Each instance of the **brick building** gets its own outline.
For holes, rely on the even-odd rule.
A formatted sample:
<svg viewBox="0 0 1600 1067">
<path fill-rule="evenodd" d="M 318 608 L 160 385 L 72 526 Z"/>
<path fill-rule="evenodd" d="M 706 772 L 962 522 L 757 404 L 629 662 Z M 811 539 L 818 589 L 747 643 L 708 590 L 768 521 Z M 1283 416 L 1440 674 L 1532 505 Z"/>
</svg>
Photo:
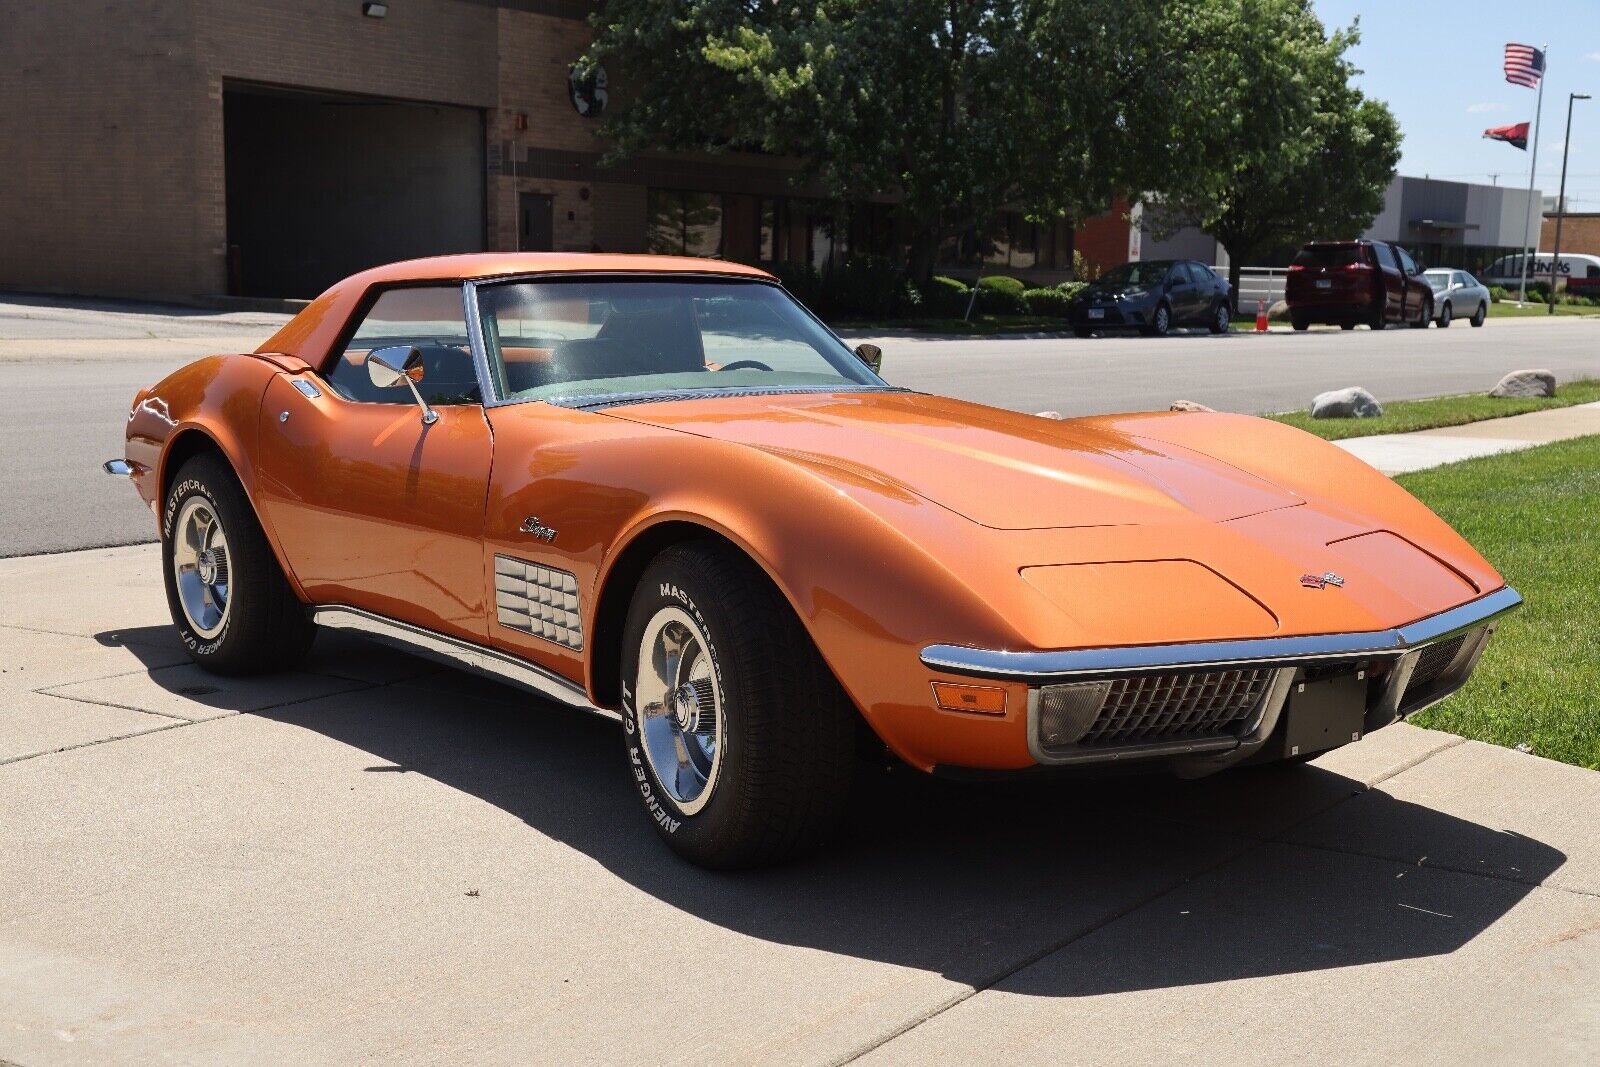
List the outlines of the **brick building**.
<svg viewBox="0 0 1600 1067">
<path fill-rule="evenodd" d="M 0 0 L 0 143 L 7 161 L 0 199 L 0 288 L 174 298 L 214 295 L 309 296 L 344 274 L 372 264 L 411 256 L 481 249 L 661 251 L 825 265 L 848 250 L 878 250 L 894 242 L 887 204 L 856 204 L 842 211 L 796 191 L 792 163 L 752 153 L 702 158 L 660 154 L 604 167 L 596 113 L 626 73 L 612 72 L 610 85 L 573 85 L 569 70 L 591 37 L 586 0 L 231 0 Z M 1002 218 L 984 267 L 1044 282 L 1065 277 L 1076 235 L 1068 224 L 1034 225 L 1014 215 Z M 1091 225 L 1084 248 L 1104 265 L 1127 258 L 1127 225 L 1116 212 Z M 977 245 L 955 241 L 950 255 L 975 268 Z"/>
<path fill-rule="evenodd" d="M 1568 211 L 1561 219 L 1561 247 L 1563 256 L 1574 254 L 1600 255 L 1600 213 Z M 1552 212 L 1544 214 L 1538 248 L 1541 253 L 1553 252 L 1557 222 L 1557 214 Z"/>
</svg>

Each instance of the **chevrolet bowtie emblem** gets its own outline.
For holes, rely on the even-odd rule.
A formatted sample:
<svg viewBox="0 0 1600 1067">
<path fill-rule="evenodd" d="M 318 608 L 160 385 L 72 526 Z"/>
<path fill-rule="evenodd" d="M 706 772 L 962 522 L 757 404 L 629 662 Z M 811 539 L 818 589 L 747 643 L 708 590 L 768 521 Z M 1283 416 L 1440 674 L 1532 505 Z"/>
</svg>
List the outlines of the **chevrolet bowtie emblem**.
<svg viewBox="0 0 1600 1067">
<path fill-rule="evenodd" d="M 1299 578 L 1302 586 L 1315 589 L 1321 589 L 1328 586 L 1342 587 L 1345 583 L 1345 579 L 1336 573 L 1329 571 L 1321 575 L 1309 574 L 1304 574 Z"/>
</svg>

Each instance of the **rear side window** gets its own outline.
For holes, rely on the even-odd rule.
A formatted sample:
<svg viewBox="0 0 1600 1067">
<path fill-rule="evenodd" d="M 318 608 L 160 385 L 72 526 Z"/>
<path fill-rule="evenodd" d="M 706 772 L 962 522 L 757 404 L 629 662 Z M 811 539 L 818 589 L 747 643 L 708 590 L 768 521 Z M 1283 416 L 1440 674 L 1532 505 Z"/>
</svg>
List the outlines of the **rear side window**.
<svg viewBox="0 0 1600 1067">
<path fill-rule="evenodd" d="M 460 285 L 394 288 L 381 294 L 369 308 L 325 380 L 344 399 L 367 403 L 414 404 L 409 388 L 378 388 L 371 383 L 366 361 L 372 350 L 403 345 L 417 348 L 422 355 L 424 375 L 417 388 L 430 405 L 470 404 L 482 401 L 468 341 Z"/>
<path fill-rule="evenodd" d="M 1360 246 L 1352 245 L 1329 245 L 1307 246 L 1299 251 L 1292 262 L 1296 265 L 1309 268 L 1336 268 L 1362 262 Z"/>
<path fill-rule="evenodd" d="M 1399 266 L 1389 245 L 1381 243 L 1377 243 L 1372 246 L 1376 254 L 1379 265 L 1384 268 L 1398 270 Z"/>
</svg>

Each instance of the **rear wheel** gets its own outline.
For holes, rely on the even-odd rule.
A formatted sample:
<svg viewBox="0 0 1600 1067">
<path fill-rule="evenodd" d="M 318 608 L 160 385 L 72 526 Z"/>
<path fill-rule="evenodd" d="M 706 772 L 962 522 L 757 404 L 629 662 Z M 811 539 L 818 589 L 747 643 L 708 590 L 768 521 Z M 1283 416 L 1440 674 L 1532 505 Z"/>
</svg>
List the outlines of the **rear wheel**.
<svg viewBox="0 0 1600 1067">
<path fill-rule="evenodd" d="M 710 540 L 679 545 L 664 551 L 642 575 L 626 620 L 622 666 L 624 737 L 632 778 L 650 818 L 667 844 L 686 859 L 709 868 L 738 868 L 774 862 L 821 845 L 841 821 L 856 763 L 856 712 L 790 607 L 759 568 L 730 547 Z"/>
<path fill-rule="evenodd" d="M 1093 336 L 1093 330 L 1085 327 L 1073 327 L 1074 336 L 1081 339 L 1086 339 Z"/>
<path fill-rule="evenodd" d="M 1475 328 L 1482 326 L 1487 316 L 1487 300 L 1479 303 L 1479 306 L 1469 321 L 1471 326 Z"/>
<path fill-rule="evenodd" d="M 1340 323 L 1340 329 L 1344 331 L 1354 330 L 1354 323 Z"/>
<path fill-rule="evenodd" d="M 1209 331 L 1215 335 L 1227 333 L 1231 326 L 1231 312 L 1226 300 L 1221 300 L 1213 310 L 1208 325 Z"/>
<path fill-rule="evenodd" d="M 1380 302 L 1372 315 L 1369 319 L 1369 325 L 1372 330 L 1376 331 L 1385 329 L 1387 324 L 1386 317 L 1386 307 Z"/>
<path fill-rule="evenodd" d="M 1437 325 L 1441 329 L 1450 327 L 1453 317 L 1453 306 L 1448 300 L 1440 310 Z"/>
<path fill-rule="evenodd" d="M 170 612 L 188 654 L 203 668 L 220 674 L 241 675 L 293 666 L 308 649 L 316 631 L 280 568 L 245 493 L 227 462 L 216 453 L 194 456 L 181 467 L 167 496 L 162 527 L 163 572 Z"/>
<path fill-rule="evenodd" d="M 1291 325 L 1293 330 L 1302 332 L 1308 329 L 1310 322 L 1308 317 L 1302 314 L 1291 314 Z"/>
</svg>

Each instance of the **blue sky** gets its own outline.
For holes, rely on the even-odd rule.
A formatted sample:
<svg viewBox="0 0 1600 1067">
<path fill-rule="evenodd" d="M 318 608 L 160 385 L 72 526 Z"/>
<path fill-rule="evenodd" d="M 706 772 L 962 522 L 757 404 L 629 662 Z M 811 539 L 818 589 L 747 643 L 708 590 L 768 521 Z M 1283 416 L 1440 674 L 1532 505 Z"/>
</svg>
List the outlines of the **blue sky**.
<svg viewBox="0 0 1600 1067">
<path fill-rule="evenodd" d="M 1502 70 L 1503 46 L 1508 42 L 1549 45 L 1536 185 L 1549 196 L 1557 193 L 1568 92 L 1591 92 L 1597 99 L 1574 104 L 1571 154 L 1568 166 L 1567 195 L 1572 211 L 1600 211 L 1600 5 L 1589 0 L 1534 4 L 1459 0 L 1452 2 L 1313 0 L 1315 10 L 1329 29 L 1346 26 L 1359 15 L 1362 42 L 1348 54 L 1362 72 L 1357 82 L 1367 95 L 1386 101 L 1397 116 L 1403 136 L 1400 174 L 1489 183 L 1497 172 L 1499 184 L 1527 186 L 1530 153 L 1480 137 L 1484 128 L 1534 120 L 1537 92 L 1505 82 Z"/>
</svg>

